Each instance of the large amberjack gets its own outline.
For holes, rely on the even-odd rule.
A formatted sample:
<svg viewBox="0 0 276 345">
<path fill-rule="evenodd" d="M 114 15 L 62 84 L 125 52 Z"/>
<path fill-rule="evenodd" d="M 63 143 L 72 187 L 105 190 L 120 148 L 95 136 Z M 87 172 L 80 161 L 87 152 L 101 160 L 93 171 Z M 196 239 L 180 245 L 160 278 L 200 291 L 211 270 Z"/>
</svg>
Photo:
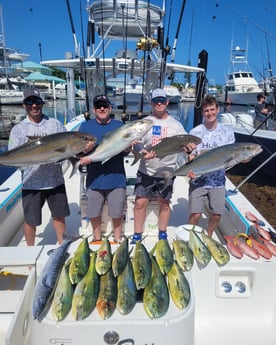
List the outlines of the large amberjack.
<svg viewBox="0 0 276 345">
<path fill-rule="evenodd" d="M 126 149 L 130 146 L 133 141 L 139 140 L 151 129 L 153 125 L 153 121 L 149 119 L 142 119 L 140 120 L 132 121 L 117 129 L 113 131 L 106 134 L 101 141 L 94 151 L 88 156 L 93 162 L 102 161 L 102 163 L 107 161 L 114 156 L 118 154 Z"/>
<path fill-rule="evenodd" d="M 262 152 L 262 148 L 259 144 L 251 143 L 244 143 L 240 142 L 226 145 L 211 149 L 201 154 L 194 159 L 183 165 L 171 174 L 166 172 L 163 174 L 164 178 L 171 176 L 185 176 L 191 171 L 198 177 L 204 174 L 222 169 L 228 170 L 237 164 L 250 159 Z"/>
<path fill-rule="evenodd" d="M 96 138 L 89 134 L 76 131 L 72 131 L 68 132 L 62 132 L 40 137 L 30 137 L 28 142 L 4 153 L 0 155 L 0 165 L 8 166 L 21 167 L 36 165 L 41 165 L 51 163 L 55 163 L 69 158 L 79 153 L 84 150 L 88 142 L 95 142 Z"/>
</svg>

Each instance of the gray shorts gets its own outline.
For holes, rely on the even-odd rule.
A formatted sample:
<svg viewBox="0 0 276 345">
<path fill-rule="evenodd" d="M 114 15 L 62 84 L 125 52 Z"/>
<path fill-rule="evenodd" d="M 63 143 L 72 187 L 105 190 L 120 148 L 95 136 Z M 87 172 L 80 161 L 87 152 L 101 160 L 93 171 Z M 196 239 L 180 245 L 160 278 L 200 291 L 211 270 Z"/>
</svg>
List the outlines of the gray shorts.
<svg viewBox="0 0 276 345">
<path fill-rule="evenodd" d="M 152 198 L 158 198 L 158 197 L 163 199 L 170 200 L 172 196 L 173 188 L 175 177 L 171 178 L 166 181 L 162 178 L 151 176 L 144 174 L 139 171 L 137 173 L 137 178 L 135 186 L 134 194 L 139 197 Z M 165 185 L 166 182 L 166 187 Z"/>
<path fill-rule="evenodd" d="M 119 218 L 124 214 L 126 198 L 126 188 L 116 188 L 111 190 L 94 190 L 88 189 L 87 192 L 88 203 L 87 212 L 87 218 L 93 218 L 98 217 L 102 215 L 103 207 L 106 199 L 108 204 L 108 213 L 109 217 L 114 218 L 114 219 Z"/>
<path fill-rule="evenodd" d="M 225 210 L 225 187 L 214 188 L 210 188 L 198 187 L 190 183 L 189 190 L 189 201 L 190 213 L 201 213 L 204 211 L 204 207 L 205 201 L 208 201 L 210 209 L 212 213 L 221 215 Z"/>
<path fill-rule="evenodd" d="M 32 190 L 22 189 L 22 202 L 24 214 L 24 221 L 28 224 L 33 226 L 37 226 L 41 224 L 42 220 L 42 208 L 46 200 L 51 213 L 52 218 L 63 218 L 70 215 L 70 211 L 67 198 L 65 185 L 63 184 L 53 189 L 37 190 Z"/>
</svg>

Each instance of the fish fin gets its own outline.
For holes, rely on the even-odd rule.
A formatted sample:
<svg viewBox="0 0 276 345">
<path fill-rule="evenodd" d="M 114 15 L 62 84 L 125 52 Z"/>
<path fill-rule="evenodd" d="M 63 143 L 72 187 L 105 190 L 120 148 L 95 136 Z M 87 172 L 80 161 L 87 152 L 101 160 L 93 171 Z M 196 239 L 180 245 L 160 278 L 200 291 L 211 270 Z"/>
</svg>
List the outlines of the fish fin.
<svg viewBox="0 0 276 345">
<path fill-rule="evenodd" d="M 141 154 L 139 152 L 135 151 L 133 151 L 134 157 L 134 159 L 131 165 L 132 166 L 136 164 L 141 158 Z"/>
<path fill-rule="evenodd" d="M 38 139 L 40 139 L 44 136 L 28 136 L 26 137 L 30 140 L 28 141 L 34 141 Z"/>
<path fill-rule="evenodd" d="M 107 158 L 102 161 L 101 160 L 101 164 L 103 164 L 110 160 L 110 158 L 113 158 L 111 157 Z"/>
</svg>

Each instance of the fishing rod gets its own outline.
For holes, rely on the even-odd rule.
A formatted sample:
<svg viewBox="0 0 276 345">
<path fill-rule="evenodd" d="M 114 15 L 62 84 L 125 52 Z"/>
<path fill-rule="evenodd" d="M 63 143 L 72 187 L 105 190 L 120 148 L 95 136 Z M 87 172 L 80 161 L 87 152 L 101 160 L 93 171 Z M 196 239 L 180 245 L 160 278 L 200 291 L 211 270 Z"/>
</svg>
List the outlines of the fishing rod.
<svg viewBox="0 0 276 345">
<path fill-rule="evenodd" d="M 85 59 L 80 57 L 80 73 L 85 82 L 85 98 L 86 108 L 85 117 L 87 121 L 90 117 L 90 113 L 89 112 L 90 108 L 89 101 L 88 93 L 87 78 L 87 71 L 85 61 Z M 82 42 L 83 57 L 85 57 L 84 39 L 83 24 L 82 15 L 82 11 L 81 0 L 79 1 L 80 9 L 81 28 Z"/>
<path fill-rule="evenodd" d="M 75 57 L 78 58 L 80 54 L 80 50 L 79 45 L 77 41 L 76 36 L 74 25 L 72 17 L 71 9 L 70 5 L 69 0 L 66 0 L 67 8 L 69 16 L 70 23 L 73 37 L 75 48 Z"/>
<path fill-rule="evenodd" d="M 186 0 L 183 0 L 180 13 L 179 19 L 178 23 L 175 37 L 174 42 L 172 49 L 171 62 L 174 63 L 175 61 L 176 46 L 177 44 L 180 28 L 182 20 L 185 7 L 186 3 Z M 173 83 L 175 73 L 173 72 L 171 75 L 171 83 Z"/>
</svg>

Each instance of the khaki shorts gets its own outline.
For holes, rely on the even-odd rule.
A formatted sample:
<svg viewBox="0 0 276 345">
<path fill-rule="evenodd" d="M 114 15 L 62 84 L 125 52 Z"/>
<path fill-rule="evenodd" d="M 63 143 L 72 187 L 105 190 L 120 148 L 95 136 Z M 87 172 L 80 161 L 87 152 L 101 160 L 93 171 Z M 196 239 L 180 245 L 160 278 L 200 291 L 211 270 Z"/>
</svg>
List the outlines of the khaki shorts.
<svg viewBox="0 0 276 345">
<path fill-rule="evenodd" d="M 189 189 L 189 201 L 190 213 L 202 213 L 204 210 L 205 202 L 208 202 L 210 209 L 212 213 L 221 215 L 225 210 L 225 187 L 213 188 L 197 187 L 196 185 L 190 184 Z"/>
<path fill-rule="evenodd" d="M 98 217 L 102 215 L 103 207 L 106 199 L 108 204 L 108 216 L 114 219 L 120 218 L 124 214 L 126 198 L 126 188 L 116 188 L 111 190 L 94 190 L 88 189 L 87 192 L 88 203 L 87 212 L 87 218 L 94 218 Z"/>
</svg>

